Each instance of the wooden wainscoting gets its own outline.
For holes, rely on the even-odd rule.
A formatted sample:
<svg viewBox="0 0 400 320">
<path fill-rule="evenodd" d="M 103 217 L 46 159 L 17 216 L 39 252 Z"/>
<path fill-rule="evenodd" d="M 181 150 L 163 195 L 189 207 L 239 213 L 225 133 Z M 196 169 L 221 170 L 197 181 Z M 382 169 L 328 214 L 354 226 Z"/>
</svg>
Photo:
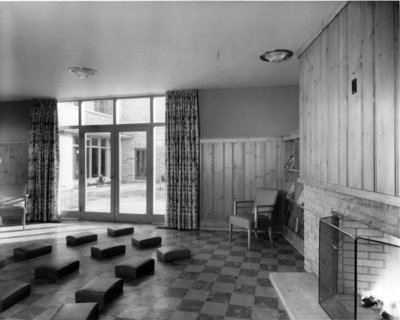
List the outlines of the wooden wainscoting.
<svg viewBox="0 0 400 320">
<path fill-rule="evenodd" d="M 28 165 L 28 143 L 24 142 L 12 142 L 10 143 L 0 143 L 0 156 L 1 160 L 0 167 L 0 185 L 18 185 L 27 183 Z"/>
<path fill-rule="evenodd" d="M 200 197 L 200 224 L 202 228 L 227 228 L 228 216 L 232 214 L 234 200 L 254 199 L 255 190 L 258 188 L 270 188 L 281 189 L 283 164 L 282 155 L 281 138 L 254 138 L 232 139 L 201 139 Z"/>
</svg>

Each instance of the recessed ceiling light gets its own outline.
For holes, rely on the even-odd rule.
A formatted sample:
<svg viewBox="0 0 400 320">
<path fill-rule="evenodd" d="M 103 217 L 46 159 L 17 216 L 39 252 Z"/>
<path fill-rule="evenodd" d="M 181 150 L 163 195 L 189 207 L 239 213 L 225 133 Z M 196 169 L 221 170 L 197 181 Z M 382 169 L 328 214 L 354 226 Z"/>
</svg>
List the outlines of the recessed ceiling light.
<svg viewBox="0 0 400 320">
<path fill-rule="evenodd" d="M 260 59 L 267 62 L 278 63 L 288 59 L 293 56 L 293 52 L 289 50 L 283 49 L 275 49 L 277 50 L 268 51 L 264 53 L 260 56 Z"/>
<path fill-rule="evenodd" d="M 75 74 L 78 78 L 83 79 L 96 75 L 98 72 L 99 71 L 90 68 L 80 67 L 72 67 L 68 68 L 68 70 L 70 73 Z"/>
</svg>

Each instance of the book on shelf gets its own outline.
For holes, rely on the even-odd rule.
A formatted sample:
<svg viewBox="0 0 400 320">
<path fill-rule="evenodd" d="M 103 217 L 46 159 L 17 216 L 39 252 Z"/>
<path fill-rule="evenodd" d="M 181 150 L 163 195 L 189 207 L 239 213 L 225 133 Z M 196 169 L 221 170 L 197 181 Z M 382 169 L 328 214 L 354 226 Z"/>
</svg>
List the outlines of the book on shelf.
<svg viewBox="0 0 400 320">
<path fill-rule="evenodd" d="M 292 183 L 289 188 L 288 193 L 287 191 L 286 198 L 292 200 L 293 200 L 294 193 L 295 191 L 295 183 Z"/>
<path fill-rule="evenodd" d="M 295 156 L 293 155 L 291 155 L 285 166 L 286 169 L 295 169 Z"/>
<path fill-rule="evenodd" d="M 304 206 L 304 191 L 302 191 L 299 196 L 297 200 L 297 204 L 301 206 Z"/>
</svg>

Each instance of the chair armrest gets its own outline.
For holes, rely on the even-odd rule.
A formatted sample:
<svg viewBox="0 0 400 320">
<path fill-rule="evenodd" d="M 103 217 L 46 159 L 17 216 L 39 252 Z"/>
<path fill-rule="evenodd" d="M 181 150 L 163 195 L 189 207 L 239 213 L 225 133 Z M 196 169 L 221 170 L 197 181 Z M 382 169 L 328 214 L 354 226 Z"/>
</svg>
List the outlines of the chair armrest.
<svg viewBox="0 0 400 320">
<path fill-rule="evenodd" d="M 234 210 L 233 214 L 236 215 L 239 208 L 240 209 L 253 208 L 254 206 L 254 200 L 235 200 L 234 203 Z"/>
</svg>

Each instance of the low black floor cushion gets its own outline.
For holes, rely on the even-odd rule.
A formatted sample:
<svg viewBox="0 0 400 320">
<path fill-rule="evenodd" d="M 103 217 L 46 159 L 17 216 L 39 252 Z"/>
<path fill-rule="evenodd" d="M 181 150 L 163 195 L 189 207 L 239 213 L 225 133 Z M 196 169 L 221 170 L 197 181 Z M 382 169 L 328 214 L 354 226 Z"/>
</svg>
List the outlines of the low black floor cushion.
<svg viewBox="0 0 400 320">
<path fill-rule="evenodd" d="M 154 267 L 155 263 L 154 259 L 150 258 L 136 257 L 125 261 L 115 266 L 115 276 L 119 278 L 130 279 L 136 279 L 147 274 L 154 273 Z"/>
<path fill-rule="evenodd" d="M 31 284 L 16 280 L 6 280 L 4 281 L 0 281 L 0 312 L 5 310 L 21 300 L 25 297 L 29 295 L 31 290 Z"/>
<path fill-rule="evenodd" d="M 92 302 L 85 303 L 69 303 L 62 305 L 50 320 L 97 320 L 99 311 L 98 303 Z"/>
<path fill-rule="evenodd" d="M 33 243 L 20 247 L 14 249 L 14 257 L 20 259 L 27 259 L 31 258 L 48 253 L 52 252 L 52 246 L 46 243 L 40 242 L 33 242 Z"/>
<path fill-rule="evenodd" d="M 143 249 L 148 247 L 159 246 L 161 245 L 161 237 L 157 236 L 140 235 L 136 235 L 136 236 L 132 238 L 132 245 L 136 247 L 136 248 Z"/>
<path fill-rule="evenodd" d="M 68 246 L 75 246 L 90 242 L 97 241 L 97 234 L 92 233 L 88 232 L 83 232 L 85 233 L 81 233 L 73 235 L 68 235 L 66 238 L 66 242 Z"/>
<path fill-rule="evenodd" d="M 79 260 L 73 259 L 69 260 L 55 260 L 51 261 L 39 266 L 35 270 L 35 278 L 42 278 L 52 280 L 56 280 L 73 272 L 79 269 L 80 264 Z"/>
<path fill-rule="evenodd" d="M 0 258 L 0 269 L 4 267 L 6 263 L 6 259 L 4 258 Z"/>
<path fill-rule="evenodd" d="M 124 235 L 133 234 L 134 232 L 134 228 L 132 227 L 121 227 L 119 228 L 108 228 L 107 231 L 108 235 L 112 237 L 116 237 Z"/>
<path fill-rule="evenodd" d="M 86 302 L 97 302 L 102 306 L 107 304 L 111 302 L 115 298 L 123 292 L 123 279 L 113 278 L 96 278 L 90 282 L 82 288 L 75 293 L 75 300 L 77 303 Z"/>
<path fill-rule="evenodd" d="M 102 246 L 91 247 L 91 254 L 92 258 L 100 259 L 107 258 L 117 255 L 126 253 L 125 252 L 125 245 L 121 245 L 120 244 L 116 245 L 112 245 Z"/>
<path fill-rule="evenodd" d="M 180 246 L 170 246 L 159 248 L 157 250 L 157 255 L 160 260 L 166 262 L 170 262 L 181 259 L 189 258 L 191 257 L 191 253 L 189 249 L 185 247 L 178 245 Z"/>
</svg>

